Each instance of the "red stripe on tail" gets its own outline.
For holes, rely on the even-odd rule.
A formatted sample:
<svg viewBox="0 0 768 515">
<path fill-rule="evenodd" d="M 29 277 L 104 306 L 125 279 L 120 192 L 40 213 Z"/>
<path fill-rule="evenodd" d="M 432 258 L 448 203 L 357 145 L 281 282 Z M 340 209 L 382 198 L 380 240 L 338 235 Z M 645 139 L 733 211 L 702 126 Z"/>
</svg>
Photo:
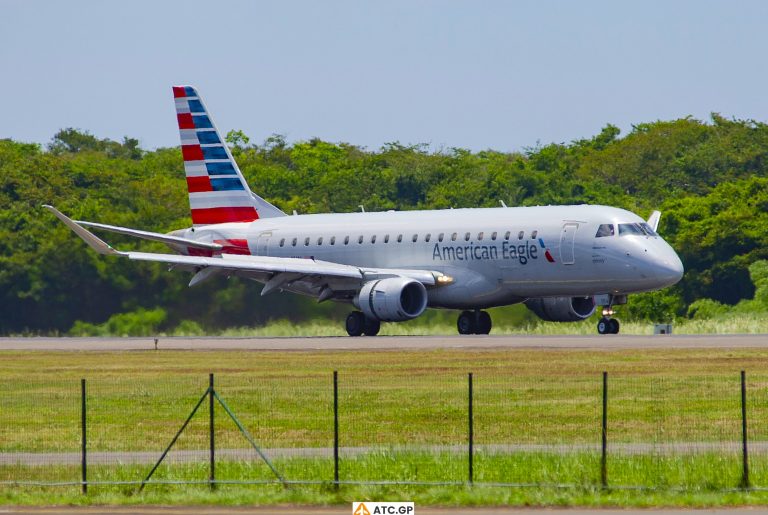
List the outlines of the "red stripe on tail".
<svg viewBox="0 0 768 515">
<path fill-rule="evenodd" d="M 188 189 L 189 193 L 204 192 L 208 192 L 213 191 L 209 176 L 200 176 L 196 177 L 187 177 Z"/>
<path fill-rule="evenodd" d="M 217 207 L 219 208 L 191 209 L 193 224 L 197 225 L 225 223 L 232 222 L 250 222 L 258 219 L 258 215 L 255 208 L 251 207 Z"/>
<path fill-rule="evenodd" d="M 174 98 L 185 97 L 186 97 L 186 95 L 185 88 L 182 86 L 178 87 L 174 86 L 173 88 L 172 86 L 174 97 Z"/>
<path fill-rule="evenodd" d="M 177 114 L 177 118 L 179 127 L 179 129 L 194 129 L 195 127 L 192 117 L 191 113 L 181 113 Z"/>
<path fill-rule="evenodd" d="M 203 152 L 199 145 L 182 145 L 183 161 L 197 161 L 204 160 Z"/>
</svg>

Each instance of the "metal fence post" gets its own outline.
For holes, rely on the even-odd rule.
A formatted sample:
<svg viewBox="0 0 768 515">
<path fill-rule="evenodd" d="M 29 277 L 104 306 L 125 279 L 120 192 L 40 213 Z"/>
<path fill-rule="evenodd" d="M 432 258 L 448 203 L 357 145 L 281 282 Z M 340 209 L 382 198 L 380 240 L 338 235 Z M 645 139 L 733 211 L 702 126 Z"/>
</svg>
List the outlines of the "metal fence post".
<svg viewBox="0 0 768 515">
<path fill-rule="evenodd" d="M 473 423 L 473 375 L 470 371 L 468 375 L 468 472 L 469 484 L 473 485 L 473 442 L 474 438 Z"/>
<path fill-rule="evenodd" d="M 333 400 L 334 422 L 334 447 L 333 451 L 334 465 L 334 483 L 337 490 L 339 487 L 339 429 L 338 406 L 338 371 L 333 371 Z"/>
<path fill-rule="evenodd" d="M 747 423 L 746 400 L 746 388 L 745 371 L 741 370 L 741 403 L 742 425 L 742 456 L 743 460 L 742 481 L 742 486 L 745 490 L 750 488 L 748 457 L 748 446 Z"/>
<path fill-rule="evenodd" d="M 83 377 L 81 380 L 81 461 L 82 493 L 87 495 L 87 442 L 86 397 L 86 381 Z"/>
<path fill-rule="evenodd" d="M 601 484 L 602 488 L 607 488 L 607 400 L 608 396 L 607 381 L 608 376 L 607 371 L 603 371 L 602 404 L 602 423 L 601 460 Z"/>
<path fill-rule="evenodd" d="M 214 412 L 214 373 L 209 373 L 209 389 L 208 393 L 209 397 L 209 431 L 210 453 L 210 470 L 209 481 L 211 490 L 215 490 L 215 435 Z"/>
</svg>

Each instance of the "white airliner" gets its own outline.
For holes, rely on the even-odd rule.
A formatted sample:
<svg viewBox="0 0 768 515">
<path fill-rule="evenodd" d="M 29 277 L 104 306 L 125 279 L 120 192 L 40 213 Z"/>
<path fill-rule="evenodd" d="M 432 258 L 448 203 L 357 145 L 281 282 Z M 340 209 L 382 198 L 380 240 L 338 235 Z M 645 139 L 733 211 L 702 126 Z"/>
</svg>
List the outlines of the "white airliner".
<svg viewBox="0 0 768 515">
<path fill-rule="evenodd" d="M 193 227 L 163 234 L 70 219 L 51 206 L 45 206 L 97 252 L 142 261 L 158 261 L 194 273 L 190 287 L 216 275 L 244 277 L 264 283 L 262 295 L 282 290 L 351 304 L 358 308 L 345 319 L 348 335 L 377 335 L 381 321 L 395 322 L 418 318 L 428 307 L 462 310 L 456 325 L 460 334 L 488 334 L 493 323 L 485 308 L 523 303 L 545 321 L 582 321 L 602 306 L 602 315 L 597 328 L 600 334 L 619 333 L 619 322 L 611 317 L 614 305 L 626 303 L 628 294 L 660 289 L 678 283 L 684 270 L 677 253 L 656 233 L 660 213 L 655 211 L 647 222 L 629 211 L 612 207 L 589 205 L 371 212 L 290 216 L 251 192 L 194 86 L 173 87 L 191 208 Z M 176 254 L 116 251 L 84 227 L 134 236 L 167 244 Z"/>
</svg>

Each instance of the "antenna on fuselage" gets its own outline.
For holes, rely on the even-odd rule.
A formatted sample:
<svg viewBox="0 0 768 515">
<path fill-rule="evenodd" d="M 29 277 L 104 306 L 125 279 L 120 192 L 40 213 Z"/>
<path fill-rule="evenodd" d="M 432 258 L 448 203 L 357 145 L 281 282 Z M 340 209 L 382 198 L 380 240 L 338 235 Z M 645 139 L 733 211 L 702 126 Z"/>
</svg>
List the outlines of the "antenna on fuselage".
<svg viewBox="0 0 768 515">
<path fill-rule="evenodd" d="M 361 211 L 361 212 L 365 213 L 365 210 L 364 205 L 360 205 L 357 207 L 360 207 Z"/>
<path fill-rule="evenodd" d="M 501 205 L 503 208 L 507 208 L 508 207 L 503 200 L 499 199 L 499 201 Z"/>
</svg>

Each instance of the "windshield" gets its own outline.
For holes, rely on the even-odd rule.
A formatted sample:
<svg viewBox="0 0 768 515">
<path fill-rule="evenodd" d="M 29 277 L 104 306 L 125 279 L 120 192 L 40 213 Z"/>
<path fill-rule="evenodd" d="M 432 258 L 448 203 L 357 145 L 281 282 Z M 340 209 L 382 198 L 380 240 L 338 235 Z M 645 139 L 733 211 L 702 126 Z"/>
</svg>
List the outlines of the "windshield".
<svg viewBox="0 0 768 515">
<path fill-rule="evenodd" d="M 641 236 L 646 234 L 640 224 L 636 223 L 627 223 L 623 224 L 619 224 L 619 236 L 636 235 L 641 235 Z"/>
<path fill-rule="evenodd" d="M 640 224 L 644 231 L 650 236 L 658 236 L 658 234 L 653 230 L 649 224 L 644 222 Z"/>
</svg>

